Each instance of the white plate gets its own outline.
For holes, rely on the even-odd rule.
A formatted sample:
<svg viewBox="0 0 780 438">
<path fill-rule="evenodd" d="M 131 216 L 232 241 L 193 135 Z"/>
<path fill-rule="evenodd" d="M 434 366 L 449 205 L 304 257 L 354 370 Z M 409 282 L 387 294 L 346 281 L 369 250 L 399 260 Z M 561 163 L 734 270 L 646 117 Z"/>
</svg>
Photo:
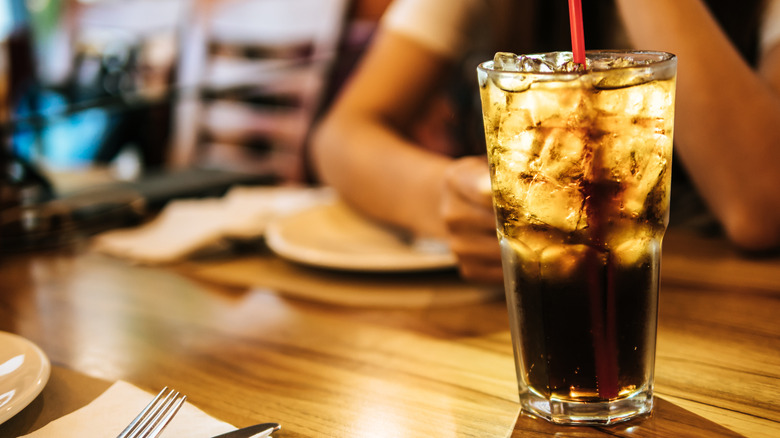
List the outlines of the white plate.
<svg viewBox="0 0 780 438">
<path fill-rule="evenodd" d="M 50 373 L 50 363 L 48 358 L 40 348 L 26 339 L 17 335 L 6 332 L 0 332 L 0 424 L 14 416 L 36 398 L 48 381 Z"/>
<path fill-rule="evenodd" d="M 333 201 L 315 206 L 275 220 L 268 225 L 265 236 L 268 246 L 277 254 L 292 261 L 323 268 L 353 271 L 380 272 L 403 272 L 449 269 L 456 265 L 456 258 L 443 243 L 429 239 L 410 242 L 394 231 L 364 218 L 339 201 Z"/>
</svg>

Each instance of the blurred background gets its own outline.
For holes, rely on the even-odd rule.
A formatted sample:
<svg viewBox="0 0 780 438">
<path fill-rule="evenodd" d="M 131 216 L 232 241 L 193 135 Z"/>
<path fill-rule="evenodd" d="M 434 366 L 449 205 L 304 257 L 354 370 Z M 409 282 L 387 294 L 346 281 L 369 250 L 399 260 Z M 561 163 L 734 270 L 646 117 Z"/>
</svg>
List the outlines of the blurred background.
<svg viewBox="0 0 780 438">
<path fill-rule="evenodd" d="M 302 184 L 314 182 L 306 163 L 307 143 L 311 126 L 338 91 L 371 38 L 376 24 L 390 0 L 0 0 L 0 247 L 11 243 L 10 236 L 51 227 L 51 201 L 68 199 L 90 187 L 122 187 L 158 206 L 173 197 L 218 192 L 235 183 Z M 115 203 L 131 203 L 125 198 L 107 195 Z M 93 197 L 86 204 L 106 203 Z M 59 202 L 55 209 L 74 209 Z"/>
</svg>

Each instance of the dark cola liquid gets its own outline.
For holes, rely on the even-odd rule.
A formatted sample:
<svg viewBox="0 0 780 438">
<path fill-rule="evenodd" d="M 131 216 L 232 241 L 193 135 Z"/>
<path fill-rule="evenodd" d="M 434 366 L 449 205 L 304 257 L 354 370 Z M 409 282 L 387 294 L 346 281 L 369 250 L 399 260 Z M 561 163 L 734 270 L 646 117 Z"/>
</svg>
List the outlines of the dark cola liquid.
<svg viewBox="0 0 780 438">
<path fill-rule="evenodd" d="M 587 402 L 615 400 L 646 389 L 652 378 L 654 360 L 660 251 L 660 240 L 651 240 L 639 248 L 631 248 L 629 260 L 621 259 L 621 254 L 613 254 L 582 244 L 563 244 L 532 251 L 522 243 L 503 236 L 501 241 L 508 300 L 521 393 L 529 391 L 550 399 Z"/>
</svg>

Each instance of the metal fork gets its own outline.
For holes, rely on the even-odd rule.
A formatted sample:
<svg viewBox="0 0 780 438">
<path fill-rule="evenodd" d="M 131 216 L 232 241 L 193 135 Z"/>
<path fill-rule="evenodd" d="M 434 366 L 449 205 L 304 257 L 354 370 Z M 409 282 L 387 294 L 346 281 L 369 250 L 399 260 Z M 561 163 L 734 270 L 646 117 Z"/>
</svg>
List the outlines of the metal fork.
<svg viewBox="0 0 780 438">
<path fill-rule="evenodd" d="M 157 438 L 181 407 L 187 397 L 172 389 L 168 392 L 168 387 L 164 387 L 158 394 L 116 438 Z"/>
</svg>

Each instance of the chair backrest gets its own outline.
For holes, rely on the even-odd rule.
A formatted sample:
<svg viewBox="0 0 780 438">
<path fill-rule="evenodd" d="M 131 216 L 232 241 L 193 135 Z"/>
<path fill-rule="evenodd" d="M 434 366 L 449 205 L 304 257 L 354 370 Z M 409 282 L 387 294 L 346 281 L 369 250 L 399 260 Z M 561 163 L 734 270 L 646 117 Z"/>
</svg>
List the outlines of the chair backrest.
<svg viewBox="0 0 780 438">
<path fill-rule="evenodd" d="M 211 3 L 209 8 L 199 12 L 198 42 L 191 46 L 189 55 L 200 60 L 186 62 L 190 67 L 188 79 L 197 89 L 192 101 L 183 103 L 180 129 L 183 164 L 258 172 L 273 173 L 282 181 L 302 181 L 306 179 L 304 160 L 306 140 L 327 86 L 330 69 L 336 58 L 349 0 L 227 0 Z"/>
</svg>

